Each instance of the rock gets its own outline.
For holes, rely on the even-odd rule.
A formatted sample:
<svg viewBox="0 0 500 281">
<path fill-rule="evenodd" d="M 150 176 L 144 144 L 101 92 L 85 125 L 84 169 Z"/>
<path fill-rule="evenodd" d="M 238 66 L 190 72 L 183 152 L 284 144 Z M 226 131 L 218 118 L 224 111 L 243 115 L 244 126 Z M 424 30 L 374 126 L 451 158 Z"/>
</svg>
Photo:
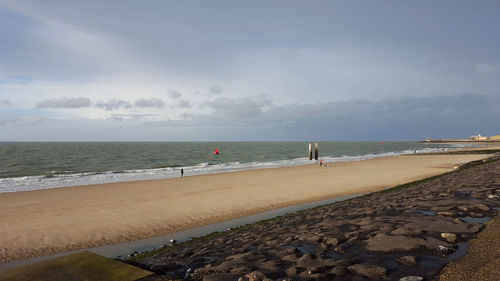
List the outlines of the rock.
<svg viewBox="0 0 500 281">
<path fill-rule="evenodd" d="M 246 266 L 236 266 L 232 268 L 231 267 L 230 273 L 233 274 L 241 274 L 246 273 L 250 271 L 248 267 Z"/>
<path fill-rule="evenodd" d="M 304 271 L 299 274 L 299 278 L 307 280 L 320 280 L 320 279 L 322 276 L 322 274 L 315 274 L 311 271 Z"/>
<path fill-rule="evenodd" d="M 481 218 L 485 216 L 481 213 L 474 212 L 470 212 L 469 215 L 470 217 L 477 218 Z"/>
<path fill-rule="evenodd" d="M 336 246 L 337 244 L 338 246 L 339 240 L 336 238 L 327 238 L 325 242 L 326 242 L 326 244 L 332 247 Z"/>
<path fill-rule="evenodd" d="M 410 229 L 403 227 L 401 227 L 394 230 L 389 234 L 394 235 L 419 235 L 423 233 L 423 231 L 419 230 Z"/>
<path fill-rule="evenodd" d="M 211 273 L 213 274 L 205 275 L 202 280 L 205 281 L 231 281 L 236 280 L 236 276 L 232 274 L 222 273 Z"/>
<path fill-rule="evenodd" d="M 317 264 L 314 258 L 311 254 L 304 254 L 302 257 L 297 260 L 297 265 L 304 268 L 308 268 L 316 266 Z"/>
<path fill-rule="evenodd" d="M 436 213 L 438 214 L 436 215 L 441 216 L 446 216 L 451 217 L 455 216 L 455 213 L 454 213 L 450 211 L 441 211 Z"/>
<path fill-rule="evenodd" d="M 288 276 L 293 276 L 297 275 L 298 269 L 297 271 L 297 267 L 292 266 L 290 267 L 285 270 L 285 274 Z"/>
<path fill-rule="evenodd" d="M 418 263 L 415 256 L 404 256 L 397 259 L 396 258 L 396 262 L 400 263 L 400 264 L 412 267 L 414 267 L 418 266 Z"/>
<path fill-rule="evenodd" d="M 487 197 L 490 199 L 499 198 L 499 196 L 497 195 L 489 194 Z"/>
<path fill-rule="evenodd" d="M 490 209 L 487 205 L 480 203 L 475 203 L 477 204 L 473 204 L 472 206 L 474 209 L 478 209 L 482 211 L 489 211 Z"/>
<path fill-rule="evenodd" d="M 423 279 L 423 277 L 417 276 L 406 276 L 401 278 L 400 277 L 399 281 L 422 281 Z"/>
<path fill-rule="evenodd" d="M 255 266 L 264 272 L 277 272 L 279 271 L 279 267 L 277 266 L 275 261 L 271 260 L 266 260 L 268 261 L 257 261 L 255 264 Z"/>
<path fill-rule="evenodd" d="M 269 280 L 262 272 L 258 271 L 253 271 L 253 272 L 246 274 L 244 277 L 248 278 L 248 281 L 260 281 Z"/>
<path fill-rule="evenodd" d="M 432 250 L 436 249 L 438 246 L 443 244 L 443 241 L 431 237 L 417 238 L 402 236 L 394 236 L 382 234 L 377 234 L 376 236 L 366 240 L 366 248 L 368 251 L 379 252 L 407 251 L 416 250 L 422 248 L 426 248 Z M 445 246 L 449 246 L 448 244 Z"/>
<path fill-rule="evenodd" d="M 457 237 L 456 234 L 450 233 L 441 233 L 441 237 L 445 239 L 447 242 L 454 243 L 457 241 Z"/>
<path fill-rule="evenodd" d="M 394 235 L 419 235 L 423 233 L 423 232 L 424 231 L 420 230 L 409 229 L 405 227 L 401 227 L 394 230 L 389 234 Z"/>
<path fill-rule="evenodd" d="M 171 239 L 168 241 L 172 244 L 175 244 L 177 241 L 176 240 L 172 238 L 173 239 Z"/>
<path fill-rule="evenodd" d="M 284 261 L 292 262 L 296 262 L 298 258 L 297 257 L 295 254 L 289 254 L 291 255 L 286 255 L 281 257 L 281 260 Z"/>
<path fill-rule="evenodd" d="M 336 267 L 332 269 L 327 273 L 329 274 L 333 274 L 337 276 L 341 276 L 346 274 L 347 272 L 345 267 Z"/>
<path fill-rule="evenodd" d="M 185 274 L 184 279 L 187 279 L 191 276 L 192 268 L 191 268 L 187 269 L 187 270 Z"/>
<path fill-rule="evenodd" d="M 347 269 L 352 272 L 359 275 L 369 278 L 371 280 L 377 280 L 382 279 L 384 278 L 387 271 L 387 269 L 383 267 L 365 264 L 356 264 L 349 266 Z"/>
<path fill-rule="evenodd" d="M 476 224 L 469 224 L 464 222 L 456 221 L 451 221 L 447 218 L 435 219 L 423 219 L 413 222 L 404 225 L 402 228 L 418 231 L 443 233 L 441 232 L 458 233 L 475 233 L 480 231 L 481 227 Z"/>
<path fill-rule="evenodd" d="M 439 250 L 441 254 L 447 255 L 449 253 L 453 251 L 453 249 L 442 245 L 439 245 L 438 247 L 438 251 Z"/>
</svg>

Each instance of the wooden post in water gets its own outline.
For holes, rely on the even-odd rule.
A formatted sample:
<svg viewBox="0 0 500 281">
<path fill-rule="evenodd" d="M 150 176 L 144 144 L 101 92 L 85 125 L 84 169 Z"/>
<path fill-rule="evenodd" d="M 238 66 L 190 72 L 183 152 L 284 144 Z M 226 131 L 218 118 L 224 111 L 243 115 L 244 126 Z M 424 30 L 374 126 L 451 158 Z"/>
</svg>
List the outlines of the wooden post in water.
<svg viewBox="0 0 500 281">
<path fill-rule="evenodd" d="M 308 153 L 309 159 L 310 160 L 312 160 L 312 144 L 310 141 L 309 146 L 309 153 L 308 151 L 309 155 Z"/>
<path fill-rule="evenodd" d="M 315 143 L 315 154 L 314 159 L 317 160 L 318 160 L 318 143 Z"/>
</svg>

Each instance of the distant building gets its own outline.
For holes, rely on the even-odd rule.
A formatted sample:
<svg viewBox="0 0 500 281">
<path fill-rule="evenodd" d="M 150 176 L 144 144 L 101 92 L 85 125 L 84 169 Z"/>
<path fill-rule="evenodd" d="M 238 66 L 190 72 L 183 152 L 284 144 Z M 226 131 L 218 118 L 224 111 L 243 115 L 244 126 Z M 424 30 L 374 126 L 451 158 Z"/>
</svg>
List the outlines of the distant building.
<svg viewBox="0 0 500 281">
<path fill-rule="evenodd" d="M 480 134 L 476 135 L 474 135 L 469 137 L 469 140 L 473 140 L 480 141 L 488 140 L 488 137 L 487 136 L 483 136 Z"/>
</svg>

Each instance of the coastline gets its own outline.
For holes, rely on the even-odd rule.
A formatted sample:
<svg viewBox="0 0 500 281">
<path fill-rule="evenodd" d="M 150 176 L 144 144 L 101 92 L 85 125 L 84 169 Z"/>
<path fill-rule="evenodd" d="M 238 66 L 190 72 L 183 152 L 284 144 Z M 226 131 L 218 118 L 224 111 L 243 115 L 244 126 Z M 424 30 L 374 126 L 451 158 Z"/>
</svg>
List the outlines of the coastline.
<svg viewBox="0 0 500 281">
<path fill-rule="evenodd" d="M 0 210 L 5 217 L 0 235 L 0 262 L 80 249 L 156 236 L 215 222 L 228 220 L 282 207 L 351 194 L 376 191 L 402 183 L 425 178 L 453 170 L 454 165 L 484 158 L 489 155 L 427 155 L 418 157 L 398 156 L 351 162 L 338 162 L 326 167 L 311 165 L 244 171 L 161 180 L 155 180 L 73 187 L 0 194 Z"/>
<path fill-rule="evenodd" d="M 484 160 L 471 162 L 452 172 L 341 202 L 303 211 L 250 225 L 137 255 L 127 259 L 128 263 L 156 273 L 142 281 L 182 279 L 186 271 L 192 272 L 191 280 L 401 280 L 498 280 L 498 271 L 494 266 L 500 263 L 498 236 L 499 230 L 500 190 L 497 176 L 500 171 L 500 162 L 497 156 Z"/>
<path fill-rule="evenodd" d="M 116 143 L 120 149 L 143 150 L 146 155 L 162 154 L 155 158 L 146 158 L 135 155 L 135 159 L 129 159 L 123 164 L 119 161 L 110 161 L 113 157 L 109 155 L 105 157 L 101 156 L 104 148 L 112 149 L 108 143 L 88 144 L 92 147 L 88 155 L 74 155 L 86 159 L 82 164 L 76 165 L 65 159 L 59 154 L 53 158 L 47 152 L 62 149 L 79 149 L 71 144 L 67 144 L 62 148 L 52 147 L 34 143 L 28 146 L 32 148 L 27 153 L 34 157 L 37 151 L 40 157 L 52 159 L 34 167 L 30 164 L 34 161 L 29 157 L 23 160 L 19 158 L 7 160 L 7 169 L 0 171 L 0 193 L 54 188 L 119 182 L 175 178 L 180 175 L 180 167 L 184 169 L 185 174 L 189 176 L 246 170 L 306 165 L 319 162 L 309 160 L 297 151 L 299 142 L 283 142 L 283 146 L 277 147 L 278 143 L 270 143 L 266 146 L 259 143 L 242 144 L 238 143 L 227 143 L 229 151 L 220 157 L 207 157 L 197 145 L 189 144 L 179 151 L 193 149 L 192 154 L 184 155 L 170 151 L 171 159 L 163 159 L 163 149 L 177 147 L 175 143 L 160 143 L 151 147 L 145 144 L 130 144 Z M 343 162 L 364 160 L 374 158 L 417 153 L 419 154 L 437 152 L 443 150 L 452 151 L 469 146 L 461 144 L 432 145 L 407 142 L 387 142 L 382 145 L 377 142 L 324 142 L 322 146 L 322 160 L 328 162 Z M 18 148 L 22 154 L 28 148 Z M 149 161 L 156 161 L 155 164 L 145 165 Z M 117 160 L 124 156 L 117 153 Z M 16 152 L 16 146 L 9 149 Z M 188 159 L 182 161 L 181 157 Z M 205 149 L 209 145 L 205 143 Z"/>
</svg>

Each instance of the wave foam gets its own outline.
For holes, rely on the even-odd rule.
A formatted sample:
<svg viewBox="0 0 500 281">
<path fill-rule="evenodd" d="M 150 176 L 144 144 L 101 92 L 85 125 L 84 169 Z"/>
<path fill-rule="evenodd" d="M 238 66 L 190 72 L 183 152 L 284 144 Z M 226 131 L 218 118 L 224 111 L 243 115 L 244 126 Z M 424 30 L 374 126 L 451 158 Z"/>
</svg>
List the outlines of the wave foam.
<svg viewBox="0 0 500 281">
<path fill-rule="evenodd" d="M 179 177 L 181 167 L 161 167 L 163 168 L 144 169 L 117 171 L 91 172 L 67 174 L 51 174 L 49 178 L 44 175 L 36 176 L 29 176 L 0 179 L 0 193 L 55 188 L 59 187 L 78 186 L 106 183 L 169 178 Z M 304 157 L 288 160 L 282 160 L 266 162 L 251 162 L 247 163 L 233 162 L 216 164 L 202 163 L 193 166 L 183 167 L 185 176 L 189 176 L 256 169 L 303 165 L 317 163 L 315 160 L 311 161 Z M 434 152 L 443 150 L 441 148 L 424 148 L 424 149 L 382 153 L 383 154 L 370 154 L 350 156 L 346 155 L 338 157 L 326 156 L 320 158 L 325 162 L 337 162 L 358 161 L 375 158 L 405 154 Z M 455 145 L 454 149 L 464 147 L 464 145 Z"/>
</svg>

